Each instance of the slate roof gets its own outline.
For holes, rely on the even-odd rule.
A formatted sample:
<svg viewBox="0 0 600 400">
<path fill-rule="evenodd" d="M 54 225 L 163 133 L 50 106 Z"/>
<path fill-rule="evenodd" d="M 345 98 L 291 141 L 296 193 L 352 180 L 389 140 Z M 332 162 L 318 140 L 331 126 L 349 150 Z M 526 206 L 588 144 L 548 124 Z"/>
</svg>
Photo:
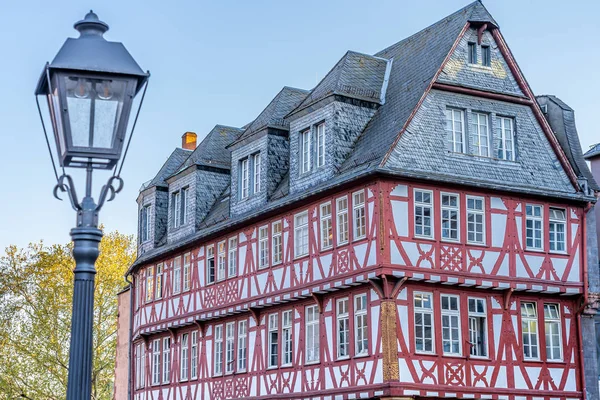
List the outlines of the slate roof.
<svg viewBox="0 0 600 400">
<path fill-rule="evenodd" d="M 230 169 L 230 151 L 226 147 L 233 141 L 237 139 L 242 132 L 240 128 L 222 125 L 216 125 L 207 135 L 185 161 L 180 166 L 173 175 L 182 171 L 192 165 L 199 165 L 212 166 L 226 169 Z"/>
<path fill-rule="evenodd" d="M 192 151 L 179 148 L 176 148 L 171 154 L 161 168 L 155 177 L 151 180 L 142 185 L 140 192 L 154 186 L 160 186 L 164 187 L 168 186 L 165 180 L 179 169 L 179 168 L 192 153 Z"/>
<path fill-rule="evenodd" d="M 285 130 L 289 129 L 289 123 L 284 118 L 287 114 L 299 104 L 307 95 L 309 91 L 301 89 L 285 86 L 275 97 L 259 115 L 255 120 L 246 126 L 241 136 L 232 145 L 249 137 L 267 127 L 274 127 Z"/>
<path fill-rule="evenodd" d="M 351 51 L 348 51 L 298 106 L 292 113 L 299 111 L 312 104 L 332 94 L 337 94 L 349 97 L 371 101 L 379 103 L 383 85 L 388 60 L 383 58 Z"/>
<path fill-rule="evenodd" d="M 587 152 L 583 155 L 584 159 L 586 159 L 588 160 L 599 155 L 600 155 L 600 143 L 598 143 L 596 144 L 591 146 Z"/>
<path fill-rule="evenodd" d="M 548 118 L 549 123 L 575 172 L 578 176 L 582 176 L 586 178 L 590 187 L 596 191 L 600 190 L 599 186 L 588 167 L 583 155 L 575 122 L 574 110 L 556 96 L 552 95 L 541 95 L 536 97 L 537 101 L 543 100 L 550 101 L 559 106 L 562 111 L 562 122 L 557 124 L 552 118 Z"/>
</svg>

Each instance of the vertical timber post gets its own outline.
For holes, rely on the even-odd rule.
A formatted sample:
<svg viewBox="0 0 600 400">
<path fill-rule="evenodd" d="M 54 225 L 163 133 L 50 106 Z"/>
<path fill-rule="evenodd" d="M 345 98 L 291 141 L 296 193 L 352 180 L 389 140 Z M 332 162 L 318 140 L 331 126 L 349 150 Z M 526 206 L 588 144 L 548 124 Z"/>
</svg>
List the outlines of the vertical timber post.
<svg viewBox="0 0 600 400">
<path fill-rule="evenodd" d="M 395 301 L 392 299 L 381 299 L 381 330 L 383 357 L 383 378 L 384 382 L 399 382 L 399 372 L 397 344 L 396 307 Z"/>
</svg>

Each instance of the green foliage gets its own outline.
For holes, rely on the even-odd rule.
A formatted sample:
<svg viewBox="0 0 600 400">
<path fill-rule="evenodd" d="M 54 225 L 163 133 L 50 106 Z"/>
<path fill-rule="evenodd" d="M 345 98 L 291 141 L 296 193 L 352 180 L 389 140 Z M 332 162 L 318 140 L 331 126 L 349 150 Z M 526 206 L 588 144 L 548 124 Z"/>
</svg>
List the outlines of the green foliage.
<svg viewBox="0 0 600 400">
<path fill-rule="evenodd" d="M 17 399 L 48 400 L 64 399 L 66 394 L 72 299 L 74 262 L 71 256 L 72 244 L 47 246 L 41 242 L 31 244 L 23 250 L 11 245 L 7 248 L 4 256 L 0 257 L 0 400 Z M 94 363 L 92 373 L 92 400 L 111 400 L 114 375 L 117 321 L 117 294 L 125 285 L 123 275 L 134 260 L 134 237 L 114 232 L 104 236 L 100 248 L 101 252 L 96 264 L 97 269 L 94 308 Z"/>
</svg>

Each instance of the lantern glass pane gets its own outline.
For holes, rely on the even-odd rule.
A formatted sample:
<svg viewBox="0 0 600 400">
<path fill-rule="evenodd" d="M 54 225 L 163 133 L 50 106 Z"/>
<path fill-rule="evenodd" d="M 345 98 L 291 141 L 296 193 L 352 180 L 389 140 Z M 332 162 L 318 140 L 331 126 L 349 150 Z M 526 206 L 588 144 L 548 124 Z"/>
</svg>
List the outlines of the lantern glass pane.
<svg viewBox="0 0 600 400">
<path fill-rule="evenodd" d="M 93 95 L 92 90 L 92 82 L 88 79 L 77 77 L 66 77 L 65 78 L 66 93 L 68 112 L 71 134 L 71 142 L 74 147 L 90 147 L 90 136 L 92 133 L 90 129 L 91 111 Z"/>
<path fill-rule="evenodd" d="M 126 81 L 114 80 L 105 80 L 94 83 L 96 97 L 94 104 L 94 130 L 92 146 L 98 148 L 105 148 L 109 149 L 113 147 L 115 135 L 116 135 L 123 106 L 123 102 L 126 85 Z"/>
</svg>

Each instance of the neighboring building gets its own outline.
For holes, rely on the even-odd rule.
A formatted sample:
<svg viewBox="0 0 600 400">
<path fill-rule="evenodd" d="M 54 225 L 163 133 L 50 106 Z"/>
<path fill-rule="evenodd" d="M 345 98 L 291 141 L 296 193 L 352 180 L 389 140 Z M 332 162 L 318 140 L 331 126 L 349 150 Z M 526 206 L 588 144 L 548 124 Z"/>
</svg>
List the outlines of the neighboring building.
<svg viewBox="0 0 600 400">
<path fill-rule="evenodd" d="M 118 307 L 117 326 L 116 360 L 115 365 L 115 375 L 113 396 L 113 400 L 129 399 L 129 375 L 130 371 L 129 364 L 129 356 L 131 343 L 129 339 L 131 330 L 131 291 L 129 286 L 117 294 Z"/>
<path fill-rule="evenodd" d="M 240 129 L 217 125 L 196 148 L 193 134 L 184 134 L 183 149 L 175 149 L 156 177 L 142 187 L 139 197 L 139 256 L 128 272 L 132 277 L 133 325 L 130 363 L 133 400 L 237 399 L 395 399 L 424 398 L 559 399 L 598 399 L 594 320 L 600 288 L 593 208 L 599 188 L 582 158 L 571 108 L 553 96 L 534 96 L 495 22 L 480 2 L 475 2 L 412 36 L 372 55 L 348 51 L 312 91 L 284 87 L 254 121 Z"/>
</svg>

